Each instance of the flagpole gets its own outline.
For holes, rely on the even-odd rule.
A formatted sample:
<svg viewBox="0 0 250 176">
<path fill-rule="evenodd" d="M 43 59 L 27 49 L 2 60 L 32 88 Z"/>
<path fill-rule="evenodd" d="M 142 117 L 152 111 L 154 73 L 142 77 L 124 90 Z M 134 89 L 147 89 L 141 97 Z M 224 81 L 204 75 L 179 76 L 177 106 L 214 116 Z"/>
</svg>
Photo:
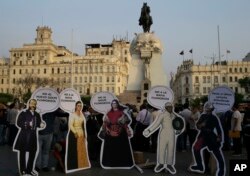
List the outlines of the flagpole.
<svg viewBox="0 0 250 176">
<path fill-rule="evenodd" d="M 221 59 L 220 46 L 220 36 L 219 29 L 219 25 L 217 26 L 218 38 L 218 47 L 219 61 L 219 71 L 221 71 Z M 219 84 L 221 81 L 221 76 L 219 73 Z"/>
<path fill-rule="evenodd" d="M 179 54 L 183 56 L 183 63 L 184 61 L 184 50 L 182 50 Z"/>
<path fill-rule="evenodd" d="M 73 88 L 73 63 L 74 65 L 73 60 L 73 52 L 74 54 L 73 49 L 73 30 L 72 28 L 71 35 L 71 53 L 72 51 L 71 58 L 71 88 Z"/>
<path fill-rule="evenodd" d="M 219 31 L 220 33 L 219 29 L 219 25 L 217 26 L 218 34 L 218 47 L 219 61 L 220 66 L 221 64 L 221 59 L 220 46 L 220 35 Z"/>
<path fill-rule="evenodd" d="M 228 59 L 228 50 L 226 50 L 226 62 Z"/>
<path fill-rule="evenodd" d="M 192 59 L 193 61 L 193 49 L 190 49 L 189 52 L 191 53 Z"/>
</svg>

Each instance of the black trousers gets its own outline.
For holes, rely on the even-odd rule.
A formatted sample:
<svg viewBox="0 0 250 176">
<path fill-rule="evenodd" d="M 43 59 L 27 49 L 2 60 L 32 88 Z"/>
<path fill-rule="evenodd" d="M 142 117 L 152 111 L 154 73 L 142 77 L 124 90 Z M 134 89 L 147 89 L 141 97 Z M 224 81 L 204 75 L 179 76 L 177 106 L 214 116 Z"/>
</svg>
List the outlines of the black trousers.
<svg viewBox="0 0 250 176">
<path fill-rule="evenodd" d="M 242 152 L 242 140 L 241 142 L 242 138 L 242 134 L 240 131 L 240 137 L 238 138 L 233 138 L 233 149 L 235 154 L 241 154 Z"/>
<path fill-rule="evenodd" d="M 33 169 L 34 162 L 36 151 L 29 151 L 29 152 L 27 166 L 26 165 L 26 152 L 28 152 L 28 151 L 26 151 L 20 150 L 19 153 L 20 151 L 19 155 L 20 159 L 19 163 L 20 161 L 19 165 L 20 163 L 20 169 L 21 173 L 24 171 L 28 173 L 30 173 Z"/>
<path fill-rule="evenodd" d="M 250 136 L 246 136 L 246 134 L 243 139 L 244 139 L 244 143 L 246 148 L 247 154 L 247 158 L 249 162 L 250 160 Z"/>
</svg>

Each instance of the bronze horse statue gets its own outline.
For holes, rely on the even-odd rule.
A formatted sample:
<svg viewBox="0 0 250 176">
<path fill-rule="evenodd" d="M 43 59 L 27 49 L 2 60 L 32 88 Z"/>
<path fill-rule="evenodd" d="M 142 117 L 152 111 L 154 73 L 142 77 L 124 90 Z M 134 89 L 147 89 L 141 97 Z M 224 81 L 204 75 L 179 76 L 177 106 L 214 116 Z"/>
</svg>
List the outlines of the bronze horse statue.
<svg viewBox="0 0 250 176">
<path fill-rule="evenodd" d="M 149 32 L 150 32 L 150 27 L 153 23 L 152 17 L 150 15 L 150 7 L 146 4 L 148 3 L 143 3 L 143 7 L 141 9 L 141 15 L 139 19 L 139 25 L 143 27 L 143 29 L 144 33 Z"/>
</svg>

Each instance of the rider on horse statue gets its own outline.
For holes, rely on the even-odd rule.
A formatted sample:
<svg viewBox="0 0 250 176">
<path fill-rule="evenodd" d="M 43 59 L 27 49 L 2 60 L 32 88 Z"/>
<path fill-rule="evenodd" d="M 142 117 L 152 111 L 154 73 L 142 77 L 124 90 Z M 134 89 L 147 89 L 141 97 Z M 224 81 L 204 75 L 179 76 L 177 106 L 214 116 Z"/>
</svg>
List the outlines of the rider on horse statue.
<svg viewBox="0 0 250 176">
<path fill-rule="evenodd" d="M 145 33 L 147 32 L 150 32 L 150 27 L 153 23 L 152 17 L 148 14 L 150 14 L 150 7 L 146 4 L 148 3 L 143 3 L 143 7 L 141 9 L 141 15 L 139 21 L 139 25 L 141 26 L 142 24 L 143 30 Z"/>
</svg>

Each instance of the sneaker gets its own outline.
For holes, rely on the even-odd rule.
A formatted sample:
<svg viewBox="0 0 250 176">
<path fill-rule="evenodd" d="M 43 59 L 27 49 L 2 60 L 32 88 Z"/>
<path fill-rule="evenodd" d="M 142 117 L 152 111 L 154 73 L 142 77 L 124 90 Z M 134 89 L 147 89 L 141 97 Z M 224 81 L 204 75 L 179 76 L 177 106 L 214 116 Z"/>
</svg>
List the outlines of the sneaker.
<svg viewBox="0 0 250 176">
<path fill-rule="evenodd" d="M 202 166 L 191 166 L 190 169 L 192 172 L 200 173 L 204 173 L 204 170 Z"/>
<path fill-rule="evenodd" d="M 167 165 L 166 170 L 170 172 L 171 174 L 175 174 L 176 172 L 176 170 L 174 166 L 172 165 Z"/>
<path fill-rule="evenodd" d="M 154 170 L 156 171 L 154 172 L 159 172 L 163 170 L 164 169 L 164 165 L 162 164 L 157 164 Z"/>
</svg>

